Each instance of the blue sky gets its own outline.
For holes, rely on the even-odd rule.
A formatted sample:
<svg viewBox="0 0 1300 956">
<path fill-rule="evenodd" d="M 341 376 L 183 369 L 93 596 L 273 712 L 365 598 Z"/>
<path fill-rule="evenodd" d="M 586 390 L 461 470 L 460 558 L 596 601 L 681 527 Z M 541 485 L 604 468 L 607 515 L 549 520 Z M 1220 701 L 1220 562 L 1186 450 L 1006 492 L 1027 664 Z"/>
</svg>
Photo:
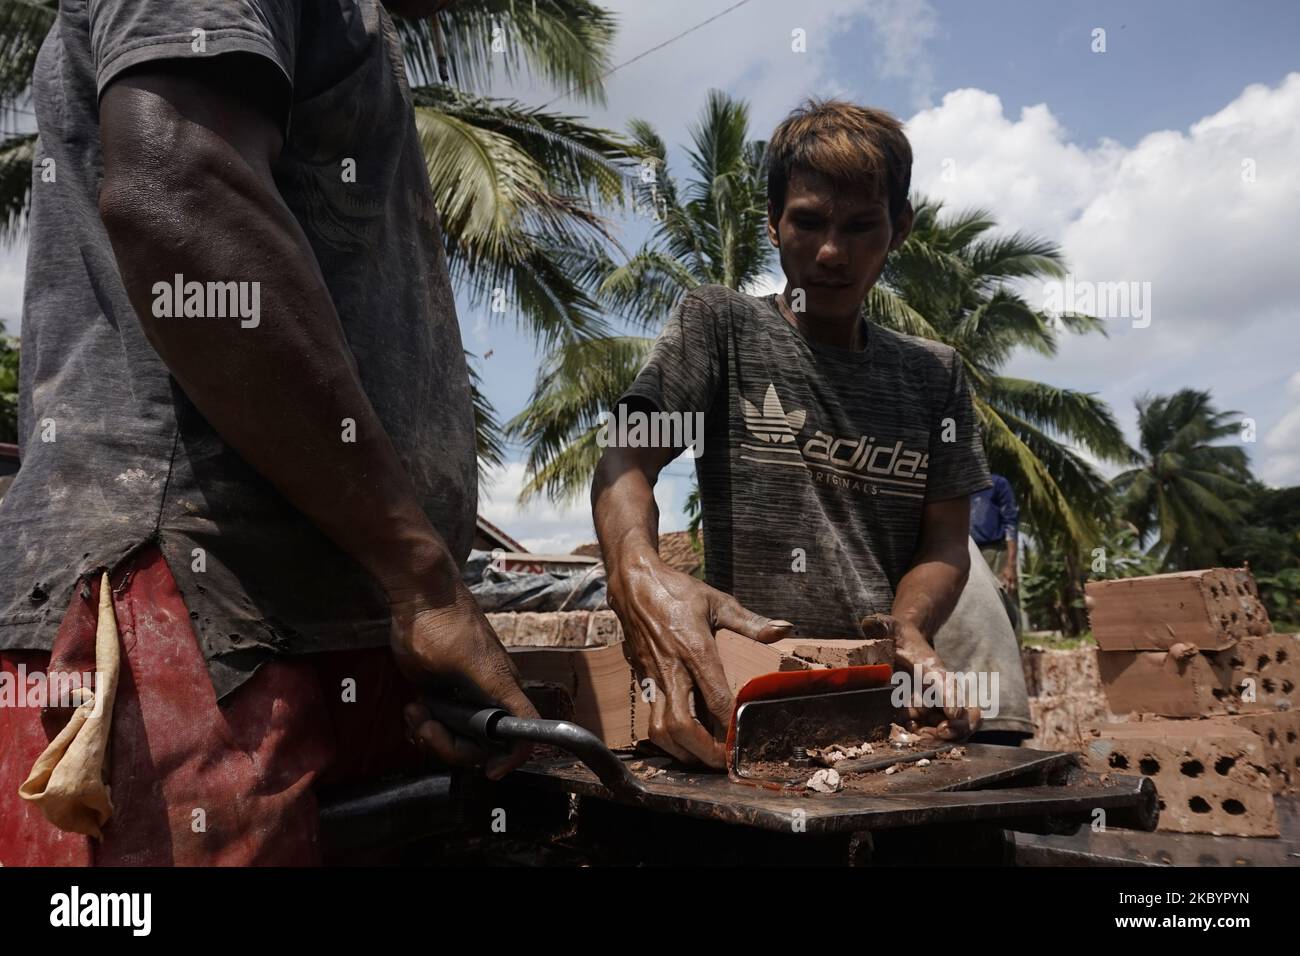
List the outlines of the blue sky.
<svg viewBox="0 0 1300 956">
<path fill-rule="evenodd" d="M 1007 372 L 1101 394 L 1132 436 L 1134 397 L 1189 386 L 1211 389 L 1219 405 L 1255 420 L 1258 440 L 1246 445 L 1258 474 L 1273 484 L 1300 484 L 1300 348 L 1296 345 L 1300 283 L 1300 4 L 1289 2 L 1044 2 L 1040 0 L 753 0 L 609 77 L 605 106 L 561 99 L 554 107 L 621 131 L 633 116 L 651 120 L 671 146 L 671 169 L 683 171 L 680 149 L 710 87 L 749 101 L 753 135 L 763 138 L 807 94 L 836 95 L 890 110 L 906 122 L 915 153 L 914 186 L 956 208 L 976 204 L 991 209 L 1007 228 L 1035 231 L 1060 242 L 1080 281 L 1151 283 L 1153 309 L 1149 327 L 1113 320 L 1110 337 L 1069 338 L 1055 359 L 1017 355 Z M 525 406 L 538 364 L 534 349 L 509 316 L 495 321 L 462 301 L 459 315 L 467 349 L 493 357 L 478 363 L 490 398 L 504 420 Z M 586 503 L 515 505 L 522 474 L 518 450 L 483 502 L 482 512 L 536 550 L 565 550 L 593 538 Z M 619 64 L 733 4 L 734 0 L 606 0 L 622 24 L 612 61 Z M 677 461 L 658 489 L 664 531 L 684 527 L 680 507 L 690 483 L 688 458 Z M 0 317 L 20 312 L 23 249 L 0 259 Z M 525 79 L 492 92 L 541 105 L 558 92 Z M 631 221 L 621 239 L 631 249 L 645 236 L 646 223 Z M 806 53 L 790 49 L 796 28 L 807 35 Z M 1096 28 L 1105 29 L 1105 53 L 1092 51 Z"/>
</svg>

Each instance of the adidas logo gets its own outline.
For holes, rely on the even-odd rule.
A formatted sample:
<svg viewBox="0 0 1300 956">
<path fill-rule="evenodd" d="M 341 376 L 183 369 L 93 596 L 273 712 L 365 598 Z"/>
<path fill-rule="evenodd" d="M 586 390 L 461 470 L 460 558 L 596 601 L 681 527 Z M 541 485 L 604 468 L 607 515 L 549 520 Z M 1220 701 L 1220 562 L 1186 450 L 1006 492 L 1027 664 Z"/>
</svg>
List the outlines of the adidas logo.
<svg viewBox="0 0 1300 956">
<path fill-rule="evenodd" d="M 759 440 L 769 443 L 782 444 L 795 442 L 795 434 L 803 427 L 806 417 L 806 410 L 799 410 L 786 413 L 781 404 L 773 384 L 769 384 L 764 397 L 763 406 L 761 411 L 752 403 L 741 396 L 742 405 L 746 426 Z"/>
<path fill-rule="evenodd" d="M 773 384 L 769 384 L 764 395 L 762 410 L 742 396 L 740 400 L 746 429 L 761 444 L 753 445 L 740 444 L 741 449 L 762 457 L 740 454 L 741 459 L 761 464 L 812 469 L 816 483 L 920 500 L 925 492 L 929 450 L 906 448 L 902 440 L 880 441 L 874 436 L 840 437 L 814 429 L 812 436 L 800 445 L 796 436 L 805 427 L 807 410 L 785 411 Z"/>
</svg>

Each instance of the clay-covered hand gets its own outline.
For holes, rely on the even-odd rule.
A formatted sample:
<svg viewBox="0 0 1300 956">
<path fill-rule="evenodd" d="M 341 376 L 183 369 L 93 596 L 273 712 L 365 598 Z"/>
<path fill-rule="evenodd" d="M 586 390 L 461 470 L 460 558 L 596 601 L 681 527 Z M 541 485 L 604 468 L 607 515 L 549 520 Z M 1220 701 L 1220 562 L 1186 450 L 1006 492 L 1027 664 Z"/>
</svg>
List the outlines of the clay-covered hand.
<svg viewBox="0 0 1300 956">
<path fill-rule="evenodd" d="M 399 667 L 411 681 L 429 688 L 433 694 L 456 692 L 461 700 L 499 706 L 519 717 L 538 717 L 537 712 L 520 687 L 518 674 L 502 644 L 466 587 L 457 580 L 450 600 L 433 605 L 411 601 L 392 605 L 392 648 Z M 488 778 L 499 779 L 528 759 L 532 746 L 519 741 L 507 751 L 490 750 L 474 740 L 453 733 L 447 726 L 433 719 L 427 706 L 417 701 L 406 706 L 404 715 L 412 739 L 446 763 L 461 766 L 484 765 Z"/>
<path fill-rule="evenodd" d="M 877 614 L 865 617 L 861 623 L 862 634 L 868 639 L 891 638 L 895 644 L 895 673 L 905 673 L 911 686 L 912 703 L 908 708 L 908 730 L 943 741 L 963 741 L 975 732 L 981 720 L 979 708 L 954 696 L 955 682 L 946 679 L 947 668 L 933 647 L 916 627 L 891 615 Z M 938 706 L 925 706 L 921 696 L 930 681 L 937 682 L 942 703 Z"/>
<path fill-rule="evenodd" d="M 732 597 L 660 562 L 644 562 L 623 569 L 609 580 L 609 601 L 625 628 L 624 650 L 651 710 L 649 733 L 651 742 L 681 762 L 721 768 L 725 766 L 725 745 L 711 734 L 694 714 L 708 712 L 723 729 L 730 719 L 733 700 L 713 635 L 724 627 L 765 644 L 793 636 L 793 624 L 772 620 L 747 610 Z"/>
</svg>

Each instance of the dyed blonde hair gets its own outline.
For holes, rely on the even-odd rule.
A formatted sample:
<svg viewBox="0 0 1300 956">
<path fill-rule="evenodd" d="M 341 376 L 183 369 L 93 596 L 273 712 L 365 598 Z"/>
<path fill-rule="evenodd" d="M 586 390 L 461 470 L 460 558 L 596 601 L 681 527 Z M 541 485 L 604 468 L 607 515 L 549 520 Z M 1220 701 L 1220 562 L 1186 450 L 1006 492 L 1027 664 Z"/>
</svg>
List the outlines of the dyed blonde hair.
<svg viewBox="0 0 1300 956">
<path fill-rule="evenodd" d="M 839 186 L 863 189 L 886 197 L 891 218 L 897 220 L 908 197 L 912 159 L 911 149 L 900 122 L 887 112 L 838 100 L 809 99 L 793 111 L 778 125 L 767 146 L 768 194 L 776 220 L 782 215 L 790 179 L 796 169 L 823 175 Z"/>
</svg>

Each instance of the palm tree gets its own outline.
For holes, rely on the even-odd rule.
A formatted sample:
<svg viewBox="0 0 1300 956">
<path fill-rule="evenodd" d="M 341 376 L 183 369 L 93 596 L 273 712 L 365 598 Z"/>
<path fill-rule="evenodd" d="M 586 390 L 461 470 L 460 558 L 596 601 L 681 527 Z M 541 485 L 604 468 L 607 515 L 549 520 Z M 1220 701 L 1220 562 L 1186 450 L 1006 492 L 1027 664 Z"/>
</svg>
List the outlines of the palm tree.
<svg viewBox="0 0 1300 956">
<path fill-rule="evenodd" d="M 611 132 L 584 124 L 577 118 L 479 94 L 498 76 L 510 80 L 525 71 L 589 102 L 601 103 L 615 30 L 614 17 L 588 0 L 463 0 L 428 21 L 395 18 L 411 83 L 416 123 L 444 233 L 449 269 L 455 284 L 473 304 L 499 314 L 514 313 L 522 327 L 546 347 L 603 335 L 609 332 L 590 293 L 563 267 L 568 254 L 588 258 L 616 242 L 600 209 L 622 207 L 629 199 L 630 144 Z M 56 13 L 57 0 L 0 0 L 0 115 L 11 114 L 26 97 L 36 52 Z M 22 237 L 28 208 L 35 133 L 16 133 L 0 141 L 0 243 L 10 244 Z M 474 388 L 482 465 L 500 463 L 503 438 L 487 399 Z"/>
<path fill-rule="evenodd" d="M 18 364 L 19 356 L 18 340 L 5 337 L 3 322 L 0 320 L 0 443 L 17 443 Z"/>
<path fill-rule="evenodd" d="M 16 129 L 19 114 L 24 112 L 33 66 L 42 41 L 57 15 L 57 0 L 0 0 L 0 119 L 7 127 L 0 135 L 0 246 L 9 246 L 22 236 L 30 197 L 31 173 L 36 136 L 35 132 Z"/>
<path fill-rule="evenodd" d="M 1168 396 L 1142 395 L 1137 401 L 1141 455 L 1138 466 L 1115 477 L 1112 484 L 1121 496 L 1121 512 L 1145 537 L 1158 532 L 1156 546 L 1162 553 L 1162 566 L 1166 571 L 1214 566 L 1236 537 L 1250 502 L 1251 477 L 1246 452 L 1240 445 L 1218 444 L 1240 432 L 1240 412 L 1215 410 L 1209 392 L 1187 388 Z"/>
<path fill-rule="evenodd" d="M 909 239 L 888 259 L 882 277 L 863 306 L 868 317 L 879 324 L 953 346 L 963 361 L 991 469 L 1006 476 L 1018 491 L 1024 524 L 1041 537 L 1062 538 L 1077 569 L 1078 556 L 1097 539 L 1102 530 L 1095 516 L 1105 513 L 1109 489 L 1105 479 L 1075 448 L 1084 449 L 1099 458 L 1126 463 L 1135 460 L 1107 404 L 1095 395 L 1001 374 L 1001 370 L 1017 348 L 1027 348 L 1044 355 L 1056 355 L 1060 332 L 1105 334 L 1101 320 L 1072 312 L 1055 317 L 1033 307 L 1015 284 L 1062 278 L 1066 271 L 1060 247 L 1045 238 L 1027 234 L 990 235 L 997 223 L 990 213 L 977 209 L 943 217 L 941 203 L 918 195 L 913 200 L 916 221 Z"/>
<path fill-rule="evenodd" d="M 647 241 L 632 256 L 617 264 L 607 253 L 568 255 L 567 263 L 611 313 L 622 316 L 635 332 L 655 332 L 683 295 L 700 284 L 719 284 L 745 290 L 765 275 L 773 255 L 765 233 L 766 211 L 765 142 L 747 140 L 748 105 L 717 90 L 709 92 L 701 118 L 689 131 L 693 147 L 686 150 L 691 177 L 681 184 L 668 173 L 666 144 L 650 124 L 636 119 L 629 124 L 633 153 L 641 159 L 645 174 L 637 178 L 635 205 L 656 222 Z M 544 493 L 555 500 L 574 499 L 587 490 L 601 451 L 596 442 L 600 418 L 631 383 L 653 346 L 653 336 L 630 334 L 588 338 L 558 347 L 543 364 L 530 405 L 506 426 L 507 433 L 522 440 L 529 450 L 526 481 L 520 500 Z"/>
<path fill-rule="evenodd" d="M 494 78 L 514 79 L 524 70 L 591 103 L 604 103 L 604 78 L 615 33 L 613 16 L 588 0 L 461 0 L 431 20 L 396 20 L 414 93 L 416 123 L 444 230 L 451 278 L 473 303 L 501 315 L 510 304 L 522 325 L 546 347 L 608 332 L 600 312 L 588 291 L 561 265 L 560 254 L 571 251 L 588 256 L 617 241 L 598 210 L 620 208 L 629 200 L 630 145 L 612 132 L 584 124 L 578 118 L 482 95 Z M 445 49 L 446 82 L 440 82 L 439 49 Z"/>
</svg>

